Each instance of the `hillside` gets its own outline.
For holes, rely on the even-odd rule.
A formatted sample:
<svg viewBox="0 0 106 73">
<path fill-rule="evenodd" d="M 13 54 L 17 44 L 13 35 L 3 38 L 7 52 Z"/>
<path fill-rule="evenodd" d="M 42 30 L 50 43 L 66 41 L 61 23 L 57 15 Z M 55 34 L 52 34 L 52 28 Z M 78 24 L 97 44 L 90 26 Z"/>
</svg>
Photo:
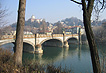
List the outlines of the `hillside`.
<svg viewBox="0 0 106 73">
<path fill-rule="evenodd" d="M 83 26 L 83 22 L 79 19 L 75 17 L 71 17 L 73 18 L 67 18 L 60 21 L 57 21 L 60 22 L 61 22 L 68 26 L 74 26 L 75 24 L 75 26 L 79 25 Z M 27 19 L 29 20 L 25 21 L 25 26 L 27 26 L 39 28 L 40 26 L 41 24 L 42 26 L 42 21 L 39 22 L 35 20 L 34 22 L 31 22 L 31 19 Z M 16 23 L 15 23 L 11 25 L 12 28 L 16 27 Z M 47 26 L 51 23 L 47 22 L 46 22 Z M 57 22 L 56 23 L 53 24 L 53 26 L 55 26 Z"/>
<path fill-rule="evenodd" d="M 77 25 L 75 26 L 79 25 L 83 26 L 83 22 L 79 19 L 75 17 L 70 17 L 72 18 L 67 18 L 63 20 L 60 21 L 65 23 L 65 24 L 69 26 L 72 26 Z"/>
<path fill-rule="evenodd" d="M 50 26 L 49 25 L 52 23 L 47 22 L 43 19 L 36 19 L 33 17 L 31 17 L 31 18 L 26 21 L 25 22 L 24 32 L 25 31 L 33 32 L 34 34 L 37 33 L 42 30 L 49 30 L 48 27 L 48 26 L 51 28 L 51 26 L 52 26 L 52 29 L 55 29 L 54 31 L 57 31 L 55 28 L 55 26 L 57 26 L 62 27 L 58 29 L 60 29 L 66 26 L 76 26 L 80 25 L 83 26 L 83 22 L 79 19 L 75 17 L 67 18 L 52 24 L 53 25 Z M 2 34 L 9 33 L 12 31 L 15 31 L 16 29 L 16 24 L 18 23 L 13 23 L 12 25 L 4 27 L 2 30 Z M 106 22 L 106 19 L 105 19 L 101 21 L 92 21 L 92 26 L 98 26 L 102 25 L 102 23 Z M 61 25 L 56 24 L 59 22 Z M 104 24 L 103 26 L 105 26 Z"/>
<path fill-rule="evenodd" d="M 79 19 L 75 17 L 70 17 L 72 18 L 67 18 L 60 21 L 57 21 L 60 22 L 64 23 L 64 25 L 69 26 L 74 26 L 75 24 L 75 26 L 79 25 L 83 26 L 83 22 Z M 41 19 L 33 20 L 35 21 L 31 22 L 31 18 L 26 21 L 25 22 L 25 26 L 35 27 L 38 28 L 42 25 L 42 21 L 37 21 Z M 106 22 L 106 19 L 105 19 L 101 21 L 92 21 L 91 25 L 92 24 L 94 26 L 99 26 L 103 23 Z M 16 23 L 14 23 L 10 26 L 13 28 L 16 28 Z M 50 23 L 45 21 L 47 25 L 47 27 Z M 53 26 L 55 26 L 57 22 L 56 23 L 53 24 Z"/>
<path fill-rule="evenodd" d="M 25 26 L 35 27 L 38 28 L 43 24 L 41 20 L 39 23 L 36 19 L 35 21 L 31 22 L 31 19 L 27 19 L 29 20 L 25 21 Z M 13 28 L 16 28 L 16 24 L 18 23 L 14 23 L 10 26 Z M 46 22 L 47 25 L 49 25 L 49 22 Z"/>
<path fill-rule="evenodd" d="M 106 22 L 106 19 L 101 20 L 103 21 L 93 21 L 92 24 L 94 26 L 98 26 L 102 25 L 102 23 Z"/>
</svg>

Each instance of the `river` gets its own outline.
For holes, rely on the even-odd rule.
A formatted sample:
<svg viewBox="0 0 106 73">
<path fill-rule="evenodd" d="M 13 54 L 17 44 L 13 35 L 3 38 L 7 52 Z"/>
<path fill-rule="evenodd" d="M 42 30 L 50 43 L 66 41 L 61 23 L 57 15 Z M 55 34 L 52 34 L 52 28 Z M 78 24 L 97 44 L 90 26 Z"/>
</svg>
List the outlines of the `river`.
<svg viewBox="0 0 106 73">
<path fill-rule="evenodd" d="M 41 64 L 46 64 L 50 63 L 48 64 L 53 64 L 57 67 L 61 65 L 63 69 L 64 68 L 73 70 L 72 71 L 72 72 L 77 73 L 93 73 L 92 65 L 91 60 L 90 52 L 89 47 L 88 45 L 83 45 L 77 46 L 79 45 L 70 44 L 70 47 L 68 48 L 50 47 L 43 47 L 43 49 L 44 53 L 42 54 L 32 54 L 24 52 L 23 53 L 23 62 L 27 60 L 30 60 L 28 61 L 33 60 L 37 61 Z M 106 57 L 106 48 L 105 50 L 106 46 L 104 45 L 98 45 L 98 50 L 101 61 L 102 61 L 102 58 L 104 54 Z M 8 49 L 13 47 L 14 45 L 11 43 L 7 44 L 6 44 L 2 46 L 5 50 L 6 47 Z"/>
</svg>

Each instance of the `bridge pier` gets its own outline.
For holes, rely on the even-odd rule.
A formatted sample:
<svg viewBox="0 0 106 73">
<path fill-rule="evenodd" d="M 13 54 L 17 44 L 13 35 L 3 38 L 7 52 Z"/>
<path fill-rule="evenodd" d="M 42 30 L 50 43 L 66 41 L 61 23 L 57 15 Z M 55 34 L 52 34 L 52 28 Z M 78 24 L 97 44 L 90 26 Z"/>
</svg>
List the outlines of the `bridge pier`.
<svg viewBox="0 0 106 73">
<path fill-rule="evenodd" d="M 35 53 L 43 53 L 42 47 L 40 43 L 39 45 L 36 45 L 35 48 Z"/>
<path fill-rule="evenodd" d="M 64 41 L 63 47 L 68 48 L 69 46 L 67 41 Z"/>
<path fill-rule="evenodd" d="M 68 48 L 69 46 L 67 41 L 65 41 L 66 37 L 65 35 L 67 34 L 63 33 L 63 46 L 64 48 Z"/>
</svg>

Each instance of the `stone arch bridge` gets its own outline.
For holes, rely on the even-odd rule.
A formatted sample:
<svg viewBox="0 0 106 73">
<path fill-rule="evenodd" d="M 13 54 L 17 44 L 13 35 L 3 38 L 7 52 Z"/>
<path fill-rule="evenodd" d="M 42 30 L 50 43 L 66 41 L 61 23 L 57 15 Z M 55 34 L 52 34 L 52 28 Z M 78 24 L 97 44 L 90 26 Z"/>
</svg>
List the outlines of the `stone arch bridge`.
<svg viewBox="0 0 106 73">
<path fill-rule="evenodd" d="M 35 52 L 39 53 L 43 53 L 42 46 L 43 43 L 49 40 L 57 40 L 61 42 L 62 43 L 62 47 L 69 47 L 67 40 L 71 38 L 73 38 L 79 41 L 80 44 L 79 38 L 80 40 L 79 35 L 80 34 L 73 34 L 69 35 L 63 34 L 54 34 L 50 35 L 42 34 L 36 34 L 32 35 L 24 35 L 23 38 L 23 42 L 28 44 L 32 46 L 33 47 L 33 51 L 29 51 L 35 53 Z M 15 43 L 15 36 L 13 35 L 3 35 L 0 40 L 0 45 L 6 44 L 9 43 Z"/>
</svg>

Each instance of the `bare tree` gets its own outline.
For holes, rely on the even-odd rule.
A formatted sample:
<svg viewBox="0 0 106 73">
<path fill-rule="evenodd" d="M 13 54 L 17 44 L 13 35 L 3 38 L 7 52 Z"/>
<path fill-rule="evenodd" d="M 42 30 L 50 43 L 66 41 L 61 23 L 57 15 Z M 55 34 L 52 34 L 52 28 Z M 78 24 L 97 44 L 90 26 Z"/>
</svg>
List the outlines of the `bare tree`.
<svg viewBox="0 0 106 73">
<path fill-rule="evenodd" d="M 6 8 L 4 9 L 0 3 L 0 27 L 2 27 L 5 23 L 7 21 L 4 21 L 4 18 L 7 14 L 7 9 Z"/>
<path fill-rule="evenodd" d="M 6 26 L 1 30 L 1 32 L 2 30 L 1 35 L 10 34 L 11 34 L 12 29 L 13 30 L 11 26 Z"/>
<path fill-rule="evenodd" d="M 93 68 L 93 72 L 96 73 L 101 73 L 100 63 L 99 60 L 98 51 L 95 43 L 94 36 L 91 26 L 91 18 L 93 7 L 95 10 L 95 11 L 99 13 L 102 9 L 105 9 L 106 3 L 106 1 L 104 0 L 80 0 L 80 3 L 79 0 L 78 1 L 74 0 L 70 0 L 76 3 L 81 5 L 82 6 L 83 14 L 83 20 L 86 33 L 89 45 L 90 49 L 91 56 Z M 101 5 L 101 9 L 100 7 Z"/>
<path fill-rule="evenodd" d="M 43 33 L 42 31 L 43 35 L 46 31 L 47 29 L 47 23 L 45 21 L 44 19 L 41 24 L 40 28 L 42 28 Z"/>
<path fill-rule="evenodd" d="M 17 27 L 16 32 L 16 36 L 15 49 L 16 49 L 15 56 L 15 61 L 16 65 L 22 65 L 22 59 L 23 45 L 23 33 L 25 21 L 25 12 L 26 4 L 26 0 L 19 0 L 19 5 L 18 14 Z"/>
<path fill-rule="evenodd" d="M 2 27 L 6 24 L 6 20 L 5 22 L 4 18 L 7 14 L 7 9 L 2 7 L 1 2 L 0 4 L 0 37 L 2 35 L 2 31 L 1 27 Z"/>
<path fill-rule="evenodd" d="M 56 25 L 57 27 L 54 31 L 54 33 L 58 34 L 62 34 L 63 32 L 63 25 L 59 22 L 57 22 Z"/>
</svg>

